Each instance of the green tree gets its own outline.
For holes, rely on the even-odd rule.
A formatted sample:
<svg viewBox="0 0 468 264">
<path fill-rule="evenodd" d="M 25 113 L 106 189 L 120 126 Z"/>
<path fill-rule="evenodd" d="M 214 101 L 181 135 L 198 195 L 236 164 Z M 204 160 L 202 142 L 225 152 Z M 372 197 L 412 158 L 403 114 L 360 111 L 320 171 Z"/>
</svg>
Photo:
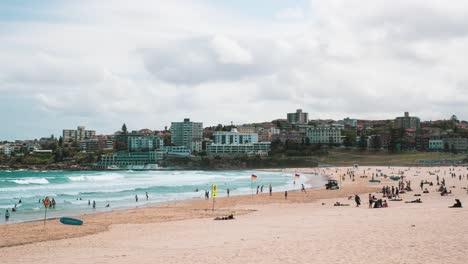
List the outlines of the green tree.
<svg viewBox="0 0 468 264">
<path fill-rule="evenodd" d="M 367 137 L 363 134 L 361 134 L 359 142 L 359 148 L 362 152 L 363 151 L 367 149 Z"/>
<path fill-rule="evenodd" d="M 121 130 L 122 130 L 123 133 L 126 134 L 128 133 L 126 124 L 124 123 Z"/>
</svg>

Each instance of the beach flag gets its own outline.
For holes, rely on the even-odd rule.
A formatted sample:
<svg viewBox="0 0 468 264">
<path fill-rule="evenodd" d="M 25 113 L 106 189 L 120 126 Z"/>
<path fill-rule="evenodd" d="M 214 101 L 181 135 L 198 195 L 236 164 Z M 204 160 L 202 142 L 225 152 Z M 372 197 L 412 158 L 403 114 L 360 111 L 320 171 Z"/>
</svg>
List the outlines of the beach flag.
<svg viewBox="0 0 468 264">
<path fill-rule="evenodd" d="M 300 178 L 300 175 L 296 173 L 294 176 L 296 178 Z"/>
<path fill-rule="evenodd" d="M 257 178 L 258 177 L 254 174 L 252 174 L 251 177 L 252 180 L 256 180 Z"/>
</svg>

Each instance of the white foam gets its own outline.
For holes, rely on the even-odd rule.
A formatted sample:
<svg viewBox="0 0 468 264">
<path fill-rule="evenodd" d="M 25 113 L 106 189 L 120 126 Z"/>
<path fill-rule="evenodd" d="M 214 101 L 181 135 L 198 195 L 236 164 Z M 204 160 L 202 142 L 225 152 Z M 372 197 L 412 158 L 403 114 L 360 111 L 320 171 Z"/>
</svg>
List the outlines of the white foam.
<svg viewBox="0 0 468 264">
<path fill-rule="evenodd" d="M 27 178 L 23 179 L 11 180 L 11 182 L 13 182 L 17 184 L 25 185 L 30 184 L 49 184 L 49 181 L 45 178 Z"/>
<path fill-rule="evenodd" d="M 107 174 L 105 175 L 92 175 L 70 176 L 67 178 L 71 181 L 78 182 L 84 181 L 93 182 L 99 182 L 112 181 L 122 179 L 125 177 L 123 175 L 115 174 Z"/>
</svg>

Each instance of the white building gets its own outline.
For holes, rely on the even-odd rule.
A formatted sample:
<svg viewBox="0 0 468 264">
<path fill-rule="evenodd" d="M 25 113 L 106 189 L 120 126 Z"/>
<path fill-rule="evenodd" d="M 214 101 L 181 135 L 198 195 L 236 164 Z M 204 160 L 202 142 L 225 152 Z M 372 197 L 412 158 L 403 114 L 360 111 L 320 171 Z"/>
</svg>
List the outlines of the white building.
<svg viewBox="0 0 468 264">
<path fill-rule="evenodd" d="M 163 145 L 163 140 L 161 137 L 155 136 L 129 136 L 128 139 L 128 147 L 129 151 L 150 151 L 159 149 L 164 146 Z"/>
<path fill-rule="evenodd" d="M 238 130 L 234 128 L 229 132 L 223 131 L 218 131 L 213 134 L 214 138 L 214 143 L 217 144 L 246 144 L 257 143 L 258 141 L 258 134 L 256 133 L 244 133 L 238 132 Z"/>
<path fill-rule="evenodd" d="M 245 144 L 212 144 L 206 147 L 209 154 L 248 154 L 264 156 L 268 155 L 271 148 L 271 142 L 257 142 L 259 143 Z"/>
<path fill-rule="evenodd" d="M 63 141 L 66 142 L 79 142 L 86 139 L 92 138 L 96 136 L 96 134 L 95 130 L 86 130 L 84 126 L 79 126 L 78 125 L 77 130 L 69 129 L 64 129 L 63 132 Z"/>
<path fill-rule="evenodd" d="M 308 137 L 311 144 L 342 144 L 342 138 L 341 133 L 344 127 L 340 125 L 319 125 L 317 126 L 305 126 L 306 132 L 306 137 Z"/>
<path fill-rule="evenodd" d="M 443 150 L 444 148 L 444 144 L 443 140 L 437 139 L 433 139 L 435 140 L 429 140 L 429 150 L 437 151 L 439 150 Z"/>
<path fill-rule="evenodd" d="M 12 145 L 7 144 L 3 145 L 2 153 L 9 156 L 10 155 L 13 153 L 14 153 L 15 149 L 16 148 Z"/>
<path fill-rule="evenodd" d="M 202 146 L 201 142 L 203 138 L 203 123 L 199 122 L 191 122 L 189 118 L 185 118 L 183 122 L 172 122 L 171 127 L 171 143 L 177 146 L 185 146 L 195 152 L 199 152 L 202 150 Z"/>
</svg>

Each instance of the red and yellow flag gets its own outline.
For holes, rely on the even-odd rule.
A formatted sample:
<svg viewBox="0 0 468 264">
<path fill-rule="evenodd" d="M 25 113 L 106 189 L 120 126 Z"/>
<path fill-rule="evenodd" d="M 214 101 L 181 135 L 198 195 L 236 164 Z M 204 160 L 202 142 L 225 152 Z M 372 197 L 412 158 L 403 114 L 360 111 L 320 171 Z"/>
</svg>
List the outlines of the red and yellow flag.
<svg viewBox="0 0 468 264">
<path fill-rule="evenodd" d="M 300 178 L 300 175 L 296 173 L 294 176 L 296 178 Z"/>
<path fill-rule="evenodd" d="M 254 174 L 252 174 L 251 177 L 252 180 L 256 180 L 258 176 Z"/>
</svg>

